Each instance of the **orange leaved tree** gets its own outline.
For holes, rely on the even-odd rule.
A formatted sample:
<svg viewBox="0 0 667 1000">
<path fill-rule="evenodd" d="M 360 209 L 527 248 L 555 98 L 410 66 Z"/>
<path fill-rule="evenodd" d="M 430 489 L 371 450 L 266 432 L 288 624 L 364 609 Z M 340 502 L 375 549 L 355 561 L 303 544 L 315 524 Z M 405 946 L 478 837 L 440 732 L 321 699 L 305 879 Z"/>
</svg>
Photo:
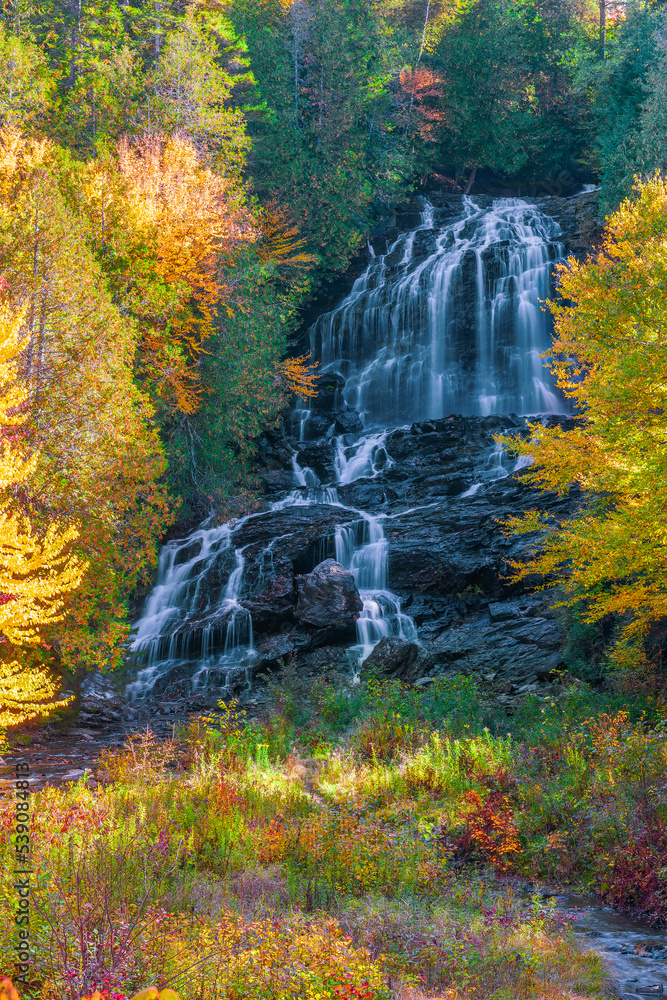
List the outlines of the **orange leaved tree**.
<svg viewBox="0 0 667 1000">
<path fill-rule="evenodd" d="M 239 245 L 257 238 L 236 176 L 227 177 L 208 168 L 192 142 L 177 135 L 150 135 L 138 140 L 121 139 L 113 158 L 88 162 L 80 182 L 83 206 L 93 232 L 93 242 L 100 255 L 113 292 L 136 321 L 140 333 L 134 366 L 143 384 L 161 405 L 192 415 L 200 406 L 201 388 L 199 360 L 212 333 L 216 311 L 222 308 L 227 297 L 226 269 Z"/>
<path fill-rule="evenodd" d="M 160 479 L 166 466 L 148 398 L 134 385 L 133 374 L 139 332 L 133 319 L 121 315 L 107 291 L 103 273 L 88 244 L 88 233 L 67 203 L 76 180 L 51 142 L 24 139 L 14 128 L 0 129 L 0 265 L 9 306 L 25 305 L 20 373 L 27 393 L 27 418 L 21 432 L 27 449 L 41 453 L 31 481 L 22 484 L 23 500 L 41 522 L 78 524 L 79 536 L 73 543 L 81 558 L 90 564 L 81 586 L 64 597 L 68 615 L 67 628 L 50 625 L 46 637 L 67 665 L 105 665 L 118 662 L 127 632 L 128 591 L 153 567 L 160 533 L 173 513 Z"/>
</svg>

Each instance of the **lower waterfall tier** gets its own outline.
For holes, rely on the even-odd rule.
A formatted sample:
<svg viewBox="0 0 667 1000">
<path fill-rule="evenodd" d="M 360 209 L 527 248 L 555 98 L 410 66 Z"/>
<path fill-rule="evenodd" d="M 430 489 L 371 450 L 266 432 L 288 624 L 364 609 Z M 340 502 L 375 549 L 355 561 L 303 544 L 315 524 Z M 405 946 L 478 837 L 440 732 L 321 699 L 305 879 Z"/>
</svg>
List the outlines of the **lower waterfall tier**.
<svg viewBox="0 0 667 1000">
<path fill-rule="evenodd" d="M 575 509 L 576 499 L 535 493 L 522 477 L 522 461 L 505 453 L 492 439 L 498 433 L 527 434 L 525 421 L 517 417 L 451 417 L 361 438 L 334 437 L 306 444 L 278 436 L 262 440 L 261 450 L 267 494 L 266 509 L 224 526 L 200 528 L 185 539 L 168 543 L 161 554 L 161 578 L 138 625 L 134 654 L 139 672 L 129 691 L 134 697 L 187 695 L 198 703 L 244 687 L 256 675 L 293 655 L 301 664 L 352 669 L 383 635 L 396 661 L 394 669 L 412 681 L 454 669 L 506 673 L 513 683 L 529 683 L 559 665 L 560 632 L 541 595 L 529 595 L 507 581 L 508 561 L 521 557 L 527 542 L 504 534 L 497 521 L 534 507 L 560 515 Z M 348 614 L 334 609 L 339 591 L 322 591 L 323 615 L 305 614 L 301 600 L 306 582 L 325 561 L 333 562 L 358 590 L 363 610 Z M 568 425 L 571 417 L 542 418 Z"/>
</svg>

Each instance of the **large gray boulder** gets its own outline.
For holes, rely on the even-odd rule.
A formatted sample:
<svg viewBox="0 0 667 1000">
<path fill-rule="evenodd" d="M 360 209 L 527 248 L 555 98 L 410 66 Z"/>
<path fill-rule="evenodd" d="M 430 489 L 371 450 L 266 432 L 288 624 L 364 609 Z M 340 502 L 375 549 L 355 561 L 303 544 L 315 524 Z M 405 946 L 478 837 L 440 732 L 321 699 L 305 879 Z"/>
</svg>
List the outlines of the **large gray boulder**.
<svg viewBox="0 0 667 1000">
<path fill-rule="evenodd" d="M 373 671 L 384 676 L 398 678 L 405 681 L 412 682 L 420 675 L 419 664 L 421 650 L 417 644 L 397 637 L 383 637 L 362 664 L 362 669 Z"/>
<path fill-rule="evenodd" d="M 318 628 L 346 627 L 354 624 L 363 608 L 363 604 L 351 572 L 334 559 L 326 559 L 315 567 L 305 580 L 300 593 L 295 614 L 299 621 Z"/>
</svg>

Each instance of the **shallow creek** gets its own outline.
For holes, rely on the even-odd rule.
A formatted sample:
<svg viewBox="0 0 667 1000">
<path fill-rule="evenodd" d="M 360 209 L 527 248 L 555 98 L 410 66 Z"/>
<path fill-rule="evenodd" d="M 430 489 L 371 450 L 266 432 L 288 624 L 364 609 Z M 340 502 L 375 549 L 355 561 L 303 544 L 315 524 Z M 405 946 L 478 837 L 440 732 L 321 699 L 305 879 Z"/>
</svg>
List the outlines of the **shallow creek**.
<svg viewBox="0 0 667 1000">
<path fill-rule="evenodd" d="M 555 896 L 556 910 L 571 922 L 575 932 L 585 940 L 585 944 L 601 954 L 608 965 L 613 976 L 619 997 L 637 997 L 637 988 L 642 989 L 655 985 L 662 986 L 667 995 L 667 930 L 652 928 L 646 923 L 631 920 L 628 916 L 603 905 L 593 896 L 586 896 L 567 892 Z M 661 995 L 657 990 L 653 995 Z"/>
</svg>

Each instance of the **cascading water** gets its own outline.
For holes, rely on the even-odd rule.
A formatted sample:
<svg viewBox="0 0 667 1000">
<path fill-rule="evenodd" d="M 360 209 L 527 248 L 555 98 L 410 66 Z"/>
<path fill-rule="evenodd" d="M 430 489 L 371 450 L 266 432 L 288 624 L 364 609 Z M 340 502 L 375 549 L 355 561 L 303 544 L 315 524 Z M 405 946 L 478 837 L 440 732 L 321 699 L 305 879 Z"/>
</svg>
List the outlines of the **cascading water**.
<svg viewBox="0 0 667 1000">
<path fill-rule="evenodd" d="M 502 199 L 485 208 L 465 197 L 458 218 L 424 201 L 420 226 L 398 237 L 384 255 L 376 254 L 343 303 L 317 321 L 311 332 L 313 354 L 336 383 L 335 398 L 319 416 L 318 449 L 329 449 L 329 465 L 319 463 L 317 451 L 299 464 L 315 409 L 304 406 L 286 420 L 293 485 L 265 509 L 219 527 L 197 529 L 188 538 L 167 543 L 160 554 L 157 582 L 135 631 L 132 650 L 140 673 L 127 691 L 135 698 L 146 697 L 176 677 L 194 690 L 225 689 L 240 670 L 249 683 L 267 623 L 252 616 L 264 614 L 266 594 L 286 594 L 278 637 L 299 629 L 294 610 L 294 580 L 332 556 L 352 574 L 363 604 L 348 657 L 355 668 L 383 636 L 419 642 L 416 626 L 388 585 L 389 540 L 383 526 L 413 510 L 372 513 L 341 501 L 340 494 L 358 484 L 392 479 L 394 461 L 387 446 L 387 428 L 456 412 L 465 414 L 562 412 L 567 408 L 555 392 L 540 356 L 550 345 L 550 328 L 539 301 L 548 296 L 553 261 L 562 254 L 558 224 L 521 200 Z M 510 459 L 499 444 L 476 460 L 467 488 L 459 487 L 459 499 L 471 504 L 478 491 L 520 469 L 526 459 Z M 341 403 L 359 411 L 366 428 L 365 435 L 333 434 Z M 299 531 L 306 533 L 285 565 L 286 555 Z"/>
<path fill-rule="evenodd" d="M 349 524 L 336 526 L 335 553 L 337 561 L 352 572 L 363 603 L 363 609 L 357 621 L 357 645 L 349 650 L 350 659 L 353 664 L 360 664 L 382 637 L 394 636 L 417 643 L 418 635 L 412 618 L 402 612 L 400 599 L 387 588 L 388 542 L 382 524 L 382 518 L 359 511 L 359 519 Z M 358 479 L 372 478 L 376 474 L 378 461 L 381 455 L 381 467 L 385 468 L 392 462 L 385 450 L 386 433 L 364 437 L 346 452 L 341 440 L 337 441 L 336 470 L 340 484 L 348 484 Z"/>
<path fill-rule="evenodd" d="M 398 237 L 385 254 L 373 257 L 345 300 L 335 310 L 320 317 L 311 330 L 311 349 L 325 371 L 336 371 L 346 379 L 344 400 L 361 414 L 366 427 L 387 427 L 458 413 L 468 414 L 565 412 L 565 406 L 542 363 L 541 355 L 550 345 L 549 319 L 539 305 L 549 294 L 552 263 L 563 254 L 558 223 L 519 199 L 498 199 L 488 208 L 480 207 L 472 198 L 464 197 L 461 218 L 450 222 L 447 212 L 425 202 L 420 227 Z"/>
<path fill-rule="evenodd" d="M 391 465 L 392 461 L 385 448 L 386 432 L 365 436 L 352 447 L 346 447 L 342 436 L 336 439 L 336 455 L 334 467 L 336 472 L 337 480 L 340 484 L 348 484 L 362 477 L 374 476 L 383 469 Z"/>
<path fill-rule="evenodd" d="M 156 681 L 166 673 L 195 658 L 200 666 L 192 678 L 192 686 L 197 687 L 205 671 L 216 661 L 230 670 L 252 656 L 253 633 L 251 616 L 239 603 L 243 579 L 244 559 L 242 550 L 232 550 L 232 530 L 229 524 L 209 529 L 200 528 L 185 539 L 171 542 L 164 546 L 160 554 L 157 583 L 148 599 L 143 616 L 137 624 L 132 650 L 136 660 L 144 665 L 137 679 L 127 687 L 130 698 L 144 696 L 152 690 Z M 187 627 L 188 618 L 212 610 L 211 620 L 201 629 L 198 649 L 192 650 L 192 634 Z M 214 576 L 224 574 L 228 565 L 230 570 L 226 586 L 211 593 L 207 583 Z M 223 645 L 224 655 L 222 661 L 212 653 L 213 645 Z"/>
<path fill-rule="evenodd" d="M 140 698 L 151 692 L 156 683 L 188 663 L 192 655 L 186 621 L 214 607 L 214 618 L 224 622 L 224 644 L 214 642 L 217 623 L 203 625 L 197 656 L 198 665 L 190 681 L 193 690 L 207 687 L 211 677 L 220 680 L 223 688 L 228 685 L 230 675 L 241 667 L 250 670 L 254 659 L 252 614 L 240 602 L 244 584 L 245 559 L 242 548 L 233 549 L 234 535 L 252 518 L 261 518 L 261 513 L 215 528 L 199 530 L 184 540 L 168 543 L 160 554 L 157 584 L 149 598 L 142 619 L 138 622 L 132 648 L 136 659 L 146 664 L 128 690 L 129 697 Z M 334 544 L 336 559 L 352 572 L 364 606 L 357 623 L 357 644 L 349 650 L 350 662 L 356 666 L 382 637 L 394 635 L 417 642 L 417 633 L 412 619 L 401 611 L 400 601 L 386 586 L 388 545 L 380 519 L 341 504 L 336 487 L 322 487 L 312 468 L 301 468 L 294 454 L 292 461 L 294 480 L 298 488 L 270 506 L 268 514 L 291 507 L 327 504 L 348 512 L 355 520 L 335 529 Z M 371 435 L 346 450 L 339 440 L 338 482 L 346 484 L 373 475 L 380 452 L 385 466 L 390 460 L 383 448 L 385 435 Z M 203 580 L 217 570 L 221 552 L 228 557 L 233 550 L 235 562 L 220 598 L 202 607 L 201 594 Z M 267 583 L 273 568 L 273 549 L 275 538 L 259 553 L 256 589 Z"/>
</svg>

